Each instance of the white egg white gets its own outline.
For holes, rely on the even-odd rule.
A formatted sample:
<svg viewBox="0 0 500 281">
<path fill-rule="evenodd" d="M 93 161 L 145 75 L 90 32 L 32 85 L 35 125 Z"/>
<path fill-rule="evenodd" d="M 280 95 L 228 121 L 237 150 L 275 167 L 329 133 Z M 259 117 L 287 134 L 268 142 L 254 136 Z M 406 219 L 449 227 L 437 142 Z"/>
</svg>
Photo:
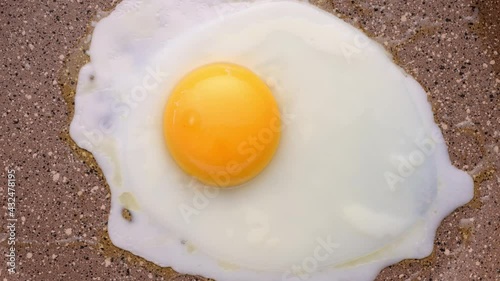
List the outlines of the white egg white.
<svg viewBox="0 0 500 281">
<path fill-rule="evenodd" d="M 71 136 L 79 146 L 91 151 L 102 169 L 112 193 L 109 231 L 113 244 L 162 266 L 170 266 L 183 273 L 196 274 L 220 280 L 372 280 L 383 267 L 406 258 L 421 258 L 431 254 L 435 232 L 441 220 L 453 210 L 471 199 L 473 193 L 471 177 L 451 165 L 442 135 L 435 123 L 425 92 L 415 80 L 394 64 L 383 48 L 360 31 L 332 15 L 308 4 L 289 1 L 203 1 L 123 0 L 111 14 L 96 25 L 89 54 L 91 61 L 81 69 L 75 103 L 75 115 L 70 128 Z M 225 190 L 204 187 L 183 172 L 170 157 L 163 139 L 163 111 L 171 89 L 181 77 L 194 68 L 213 62 L 231 62 L 250 68 L 269 84 L 280 107 L 283 127 L 280 146 L 272 162 L 258 177 L 238 188 Z M 130 222 L 121 217 L 123 207 L 133 214 Z M 249 141 L 247 151 L 255 149 Z"/>
</svg>

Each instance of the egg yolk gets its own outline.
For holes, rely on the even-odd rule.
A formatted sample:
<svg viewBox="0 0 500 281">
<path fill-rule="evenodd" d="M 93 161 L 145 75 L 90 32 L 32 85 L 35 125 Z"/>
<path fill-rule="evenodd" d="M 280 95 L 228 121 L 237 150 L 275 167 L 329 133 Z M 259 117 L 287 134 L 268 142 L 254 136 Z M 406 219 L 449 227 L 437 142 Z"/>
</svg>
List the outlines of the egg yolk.
<svg viewBox="0 0 500 281">
<path fill-rule="evenodd" d="M 257 176 L 270 162 L 278 146 L 281 133 L 281 123 L 279 109 L 270 89 L 255 73 L 242 66 L 226 63 L 215 63 L 200 67 L 187 74 L 174 88 L 168 100 L 164 113 L 164 134 L 167 147 L 174 160 L 186 172 L 209 186 L 228 187 L 239 185 Z"/>
</svg>

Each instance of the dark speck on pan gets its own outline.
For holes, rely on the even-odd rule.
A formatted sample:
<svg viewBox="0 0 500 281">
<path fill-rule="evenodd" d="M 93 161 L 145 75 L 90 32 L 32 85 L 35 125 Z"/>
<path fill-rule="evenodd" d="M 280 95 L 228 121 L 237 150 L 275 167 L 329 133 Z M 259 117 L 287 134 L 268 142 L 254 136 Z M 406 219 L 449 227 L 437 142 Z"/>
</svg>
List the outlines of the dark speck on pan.
<svg viewBox="0 0 500 281">
<path fill-rule="evenodd" d="M 182 275 L 166 268 L 162 268 L 115 247 L 110 242 L 106 229 L 110 194 L 101 172 L 90 155 L 77 147 L 68 137 L 67 129 L 72 113 L 72 100 L 76 71 L 85 61 L 81 42 L 89 33 L 91 20 L 103 11 L 111 9 L 116 1 L 81 0 L 67 1 L 22 1 L 0 0 L 1 65 L 0 78 L 1 95 L 0 146 L 2 183 L 6 182 L 8 169 L 16 169 L 17 227 L 17 273 L 9 276 L 5 263 L 0 269 L 0 280 L 206 280 L 200 277 Z M 440 126 L 448 145 L 452 164 L 472 174 L 475 184 L 475 196 L 471 203 L 457 210 L 445 219 L 438 230 L 433 254 L 424 260 L 406 260 L 383 270 L 377 280 L 500 280 L 500 203 L 500 158 L 499 154 L 500 118 L 500 2 L 496 0 L 474 1 L 466 0 L 446 1 L 381 1 L 314 0 L 310 1 L 361 29 L 386 47 L 396 62 L 417 79 L 426 90 L 434 111 L 436 123 Z M 7 236 L 4 225 L 0 234 L 1 255 L 7 254 Z M 3 183 L 0 192 L 1 202 L 7 202 L 6 188 Z M 2 203 L 2 222 L 7 221 L 6 204 Z"/>
</svg>

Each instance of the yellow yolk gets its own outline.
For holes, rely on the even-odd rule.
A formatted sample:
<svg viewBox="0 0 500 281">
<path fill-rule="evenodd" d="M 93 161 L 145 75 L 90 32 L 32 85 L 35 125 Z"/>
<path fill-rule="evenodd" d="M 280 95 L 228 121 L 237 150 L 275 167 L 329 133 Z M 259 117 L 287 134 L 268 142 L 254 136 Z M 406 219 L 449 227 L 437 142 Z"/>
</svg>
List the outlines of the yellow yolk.
<svg viewBox="0 0 500 281">
<path fill-rule="evenodd" d="M 248 69 L 238 65 L 225 63 L 216 63 L 203 66 L 189 73 L 175 86 L 167 103 L 164 114 L 164 135 L 167 146 L 173 158 L 184 171 L 207 185 L 222 187 L 227 187 L 239 185 L 257 176 L 270 162 L 277 148 L 280 138 L 281 126 L 280 115 L 277 104 L 270 89 L 258 76 Z"/>
</svg>

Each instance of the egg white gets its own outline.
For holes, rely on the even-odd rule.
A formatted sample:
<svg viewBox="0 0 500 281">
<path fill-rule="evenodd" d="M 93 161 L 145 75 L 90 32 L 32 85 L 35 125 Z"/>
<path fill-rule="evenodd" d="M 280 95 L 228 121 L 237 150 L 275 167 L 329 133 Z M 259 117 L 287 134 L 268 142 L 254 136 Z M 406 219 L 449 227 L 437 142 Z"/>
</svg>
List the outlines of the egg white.
<svg viewBox="0 0 500 281">
<path fill-rule="evenodd" d="M 472 198 L 472 178 L 451 166 L 445 145 L 421 86 L 394 64 L 383 48 L 360 31 L 337 18 L 310 5 L 288 1 L 244 1 L 233 4 L 222 1 L 146 1 L 124 0 L 111 14 L 96 25 L 89 54 L 92 61 L 81 69 L 75 103 L 75 115 L 69 132 L 78 145 L 92 152 L 102 169 L 112 193 L 109 233 L 114 244 L 163 266 L 170 266 L 179 271 L 224 280 L 294 280 L 306 277 L 310 280 L 372 280 L 381 268 L 405 258 L 422 258 L 431 253 L 435 230 L 445 215 Z M 181 77 L 194 68 L 211 62 L 231 62 L 250 68 L 269 84 L 281 109 L 283 128 L 280 146 L 271 164 L 255 179 L 236 189 L 227 190 L 207 189 L 181 171 L 170 157 L 163 139 L 163 110 L 171 89 Z M 133 219 L 130 223 L 121 217 L 122 207 L 131 210 Z"/>
</svg>

